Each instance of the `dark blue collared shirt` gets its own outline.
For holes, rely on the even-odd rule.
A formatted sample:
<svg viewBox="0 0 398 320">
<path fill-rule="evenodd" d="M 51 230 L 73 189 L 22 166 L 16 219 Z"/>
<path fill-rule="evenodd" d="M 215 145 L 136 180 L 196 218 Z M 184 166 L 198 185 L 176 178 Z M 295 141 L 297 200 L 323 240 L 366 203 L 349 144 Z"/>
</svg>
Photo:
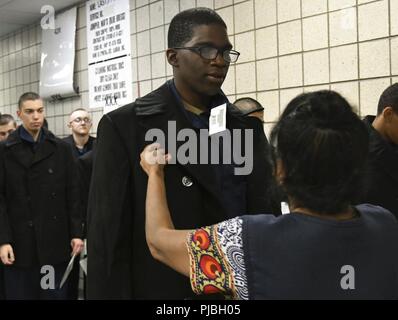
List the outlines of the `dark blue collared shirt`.
<svg viewBox="0 0 398 320">
<path fill-rule="evenodd" d="M 35 141 L 28 131 L 22 125 L 17 129 L 18 131 L 18 133 L 21 139 L 22 140 L 27 143 L 32 147 L 32 151 L 35 152 L 36 152 L 37 149 L 39 144 L 43 142 L 45 139 L 45 134 L 43 129 L 41 127 L 40 132 L 37 141 Z"/>
<path fill-rule="evenodd" d="M 220 164 L 213 165 L 216 177 L 219 183 L 219 187 L 221 200 L 227 213 L 228 217 L 233 217 L 244 214 L 247 210 L 246 199 L 246 178 L 243 176 L 238 176 L 234 174 L 235 164 L 223 164 L 222 157 L 223 144 L 223 139 L 220 139 L 220 153 L 219 151 L 220 159 Z M 191 112 L 185 108 L 181 97 L 176 88 L 173 80 L 170 80 L 169 86 L 179 103 L 181 109 L 188 120 L 195 129 L 209 129 L 209 118 L 211 109 L 218 106 L 229 102 L 226 96 L 221 93 L 215 97 L 210 103 L 208 110 L 198 115 Z M 211 144 L 209 142 L 209 149 Z"/>
</svg>

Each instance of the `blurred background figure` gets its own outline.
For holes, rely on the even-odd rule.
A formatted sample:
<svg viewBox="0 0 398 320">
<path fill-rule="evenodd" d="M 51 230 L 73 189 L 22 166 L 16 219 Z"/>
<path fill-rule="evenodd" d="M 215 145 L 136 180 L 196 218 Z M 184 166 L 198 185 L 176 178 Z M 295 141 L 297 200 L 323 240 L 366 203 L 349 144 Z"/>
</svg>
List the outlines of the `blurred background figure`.
<svg viewBox="0 0 398 320">
<path fill-rule="evenodd" d="M 11 115 L 7 114 L 0 114 L 0 142 L 4 141 L 8 138 L 9 134 L 15 130 L 16 130 L 16 123 L 14 119 Z M 4 300 L 5 296 L 4 289 L 3 270 L 3 266 L 4 265 L 0 264 L 0 300 Z"/>
<path fill-rule="evenodd" d="M 66 142 L 72 147 L 73 154 L 79 169 L 79 190 L 80 202 L 82 207 L 83 217 L 83 229 L 85 229 L 86 215 L 89 183 L 91 175 L 91 164 L 87 170 L 84 162 L 79 159 L 88 156 L 91 152 L 95 143 L 95 138 L 90 135 L 90 130 L 92 126 L 92 122 L 91 117 L 87 110 L 83 108 L 78 108 L 70 114 L 68 126 L 71 130 L 71 135 L 63 139 Z M 70 275 L 69 292 L 68 298 L 71 300 L 77 300 L 79 296 L 79 273 L 80 269 L 79 260 L 81 259 L 76 259 L 74 267 Z"/>
<path fill-rule="evenodd" d="M 367 189 L 362 202 L 370 203 L 381 206 L 389 210 L 398 218 L 398 116 L 398 82 L 389 87 L 381 94 L 378 105 L 377 116 L 366 116 L 364 121 L 368 129 L 370 141 L 369 154 L 368 169 L 366 173 L 366 183 Z"/>
<path fill-rule="evenodd" d="M 256 100 L 252 98 L 248 97 L 244 97 L 244 98 L 237 99 L 233 104 L 244 114 L 242 115 L 256 117 L 262 121 L 263 123 L 264 121 L 264 107 Z"/>
<path fill-rule="evenodd" d="M 0 141 L 4 141 L 8 138 L 9 134 L 15 130 L 16 130 L 17 125 L 15 120 L 11 115 L 7 114 L 1 114 L 0 117 Z"/>
<path fill-rule="evenodd" d="M 68 126 L 71 129 L 72 133 L 71 135 L 63 139 L 63 140 L 71 145 L 73 150 L 73 153 L 76 159 L 88 152 L 92 150 L 95 138 L 89 135 L 92 126 L 92 122 L 90 114 L 84 108 L 80 108 L 73 111 L 70 115 Z"/>
</svg>

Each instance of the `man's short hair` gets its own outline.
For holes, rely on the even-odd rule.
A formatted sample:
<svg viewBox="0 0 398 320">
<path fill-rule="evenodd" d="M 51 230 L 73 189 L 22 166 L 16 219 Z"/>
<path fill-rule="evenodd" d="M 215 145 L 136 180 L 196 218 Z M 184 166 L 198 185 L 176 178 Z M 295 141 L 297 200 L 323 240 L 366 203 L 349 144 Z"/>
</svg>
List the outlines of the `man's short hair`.
<svg viewBox="0 0 398 320">
<path fill-rule="evenodd" d="M 377 114 L 380 115 L 386 107 L 392 107 L 394 111 L 398 114 L 398 83 L 395 83 L 384 90 L 380 97 L 378 105 L 378 109 Z"/>
<path fill-rule="evenodd" d="M 8 114 L 0 114 L 0 125 L 3 126 L 1 125 L 6 125 L 11 122 L 15 123 L 14 124 L 15 127 L 16 125 L 16 124 L 15 120 L 12 115 Z"/>
<path fill-rule="evenodd" d="M 18 104 L 18 108 L 21 109 L 22 105 L 25 101 L 32 101 L 41 99 L 40 95 L 36 94 L 38 93 L 31 92 L 27 92 L 23 94 L 22 94 L 19 99 Z"/>
<path fill-rule="evenodd" d="M 78 108 L 74 110 L 70 113 L 69 117 L 70 116 L 74 113 L 78 111 L 83 111 L 89 113 L 88 110 L 87 110 L 83 108 Z"/>
<path fill-rule="evenodd" d="M 176 15 L 172 20 L 169 27 L 168 34 L 168 47 L 171 48 L 176 47 L 180 47 L 192 39 L 193 33 L 193 29 L 198 26 L 204 25 L 217 24 L 227 29 L 226 25 L 222 18 L 213 10 L 208 8 L 193 8 L 181 12 Z"/>
<path fill-rule="evenodd" d="M 263 111 L 264 107 L 256 100 L 252 98 L 248 97 L 242 97 L 244 98 L 237 99 L 233 104 L 241 111 L 243 115 L 248 115 L 255 112 Z"/>
</svg>

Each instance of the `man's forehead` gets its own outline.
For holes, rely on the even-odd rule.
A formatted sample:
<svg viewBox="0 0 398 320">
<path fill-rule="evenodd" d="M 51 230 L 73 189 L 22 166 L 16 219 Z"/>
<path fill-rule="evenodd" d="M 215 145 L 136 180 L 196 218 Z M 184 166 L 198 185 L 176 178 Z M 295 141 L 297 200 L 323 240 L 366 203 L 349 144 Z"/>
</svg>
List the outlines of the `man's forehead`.
<svg viewBox="0 0 398 320">
<path fill-rule="evenodd" d="M 74 112 L 73 112 L 70 117 L 72 118 L 70 119 L 74 119 L 80 117 L 90 117 L 89 113 L 86 111 L 82 110 L 78 110 Z"/>
<path fill-rule="evenodd" d="M 14 126 L 13 121 L 9 121 L 11 122 L 6 123 L 8 124 L 0 125 L 0 131 L 7 131 L 12 128 L 14 128 Z"/>
<path fill-rule="evenodd" d="M 217 46 L 228 47 L 232 47 L 228 37 L 227 30 L 223 26 L 216 24 L 212 24 L 208 25 L 200 25 L 193 28 L 192 37 L 189 43 L 202 44 L 212 44 Z"/>
<path fill-rule="evenodd" d="M 254 109 L 256 106 L 254 104 L 247 101 L 239 101 L 235 103 L 236 106 L 241 109 L 246 111 L 247 110 Z"/>
<path fill-rule="evenodd" d="M 38 100 L 27 100 L 22 103 L 22 108 L 25 109 L 38 109 L 43 108 L 43 101 L 40 99 L 36 99 Z"/>
</svg>

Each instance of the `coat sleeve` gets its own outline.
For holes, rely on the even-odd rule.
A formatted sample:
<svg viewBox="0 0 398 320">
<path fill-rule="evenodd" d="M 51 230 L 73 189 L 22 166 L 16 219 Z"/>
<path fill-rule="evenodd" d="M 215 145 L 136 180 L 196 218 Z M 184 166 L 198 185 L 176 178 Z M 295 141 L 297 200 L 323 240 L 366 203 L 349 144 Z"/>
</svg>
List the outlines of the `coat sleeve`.
<svg viewBox="0 0 398 320">
<path fill-rule="evenodd" d="M 0 145 L 0 245 L 12 243 L 12 239 L 11 230 L 8 217 L 6 198 L 6 181 L 4 155 L 4 145 Z"/>
<path fill-rule="evenodd" d="M 86 235 L 87 221 L 87 209 L 90 183 L 91 179 L 93 162 L 93 149 L 78 159 L 79 182 L 80 190 L 80 199 L 82 207 L 82 211 L 83 217 L 82 216 L 84 227 L 85 225 L 84 232 Z"/>
<path fill-rule="evenodd" d="M 129 163 L 127 150 L 119 132 L 109 115 L 105 114 L 99 123 L 96 149 L 94 156 L 93 169 L 89 195 L 87 223 L 88 259 L 87 294 L 89 299 L 131 299 L 131 264 L 132 242 L 131 238 L 133 207 L 133 195 L 131 182 L 132 168 Z M 130 142 L 132 148 L 135 142 L 132 138 Z"/>
<path fill-rule="evenodd" d="M 67 193 L 67 207 L 69 220 L 70 232 L 70 239 L 78 238 L 83 239 L 83 230 L 82 209 L 79 192 L 79 182 L 78 175 L 77 162 L 73 156 L 72 149 L 69 145 L 65 145 L 65 159 L 67 166 L 67 183 L 66 187 Z"/>
<path fill-rule="evenodd" d="M 245 117 L 248 126 L 253 130 L 254 141 L 253 142 L 253 170 L 248 179 L 247 201 L 249 214 L 268 213 L 272 213 L 276 215 L 280 215 L 280 201 L 281 199 L 276 184 L 271 156 L 271 149 L 268 141 L 265 135 L 262 123 L 256 117 Z"/>
</svg>

